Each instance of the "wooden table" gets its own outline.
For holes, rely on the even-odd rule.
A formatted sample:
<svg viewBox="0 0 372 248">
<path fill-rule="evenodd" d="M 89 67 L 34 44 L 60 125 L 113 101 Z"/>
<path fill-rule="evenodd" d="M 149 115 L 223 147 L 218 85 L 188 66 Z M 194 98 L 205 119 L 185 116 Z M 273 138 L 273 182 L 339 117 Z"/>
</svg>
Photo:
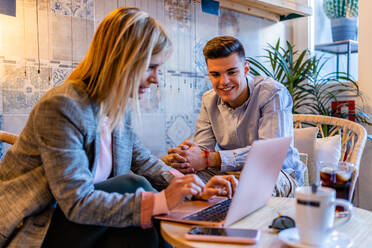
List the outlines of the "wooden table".
<svg viewBox="0 0 372 248">
<path fill-rule="evenodd" d="M 184 234 L 189 230 L 191 226 L 172 222 L 164 221 L 161 222 L 161 232 L 163 236 L 169 243 L 178 248 L 185 247 L 217 248 L 222 247 L 287 247 L 270 228 L 268 228 L 274 218 L 278 216 L 278 212 L 284 215 L 295 217 L 295 200 L 292 198 L 272 198 L 267 204 L 266 206 L 258 210 L 231 226 L 234 228 L 251 228 L 261 230 L 261 237 L 258 243 L 253 246 L 230 244 L 189 241 L 184 238 Z M 352 238 L 354 243 L 353 247 L 372 247 L 372 212 L 358 208 L 354 208 L 354 214 L 351 221 L 337 230 L 344 233 L 345 233 Z"/>
</svg>

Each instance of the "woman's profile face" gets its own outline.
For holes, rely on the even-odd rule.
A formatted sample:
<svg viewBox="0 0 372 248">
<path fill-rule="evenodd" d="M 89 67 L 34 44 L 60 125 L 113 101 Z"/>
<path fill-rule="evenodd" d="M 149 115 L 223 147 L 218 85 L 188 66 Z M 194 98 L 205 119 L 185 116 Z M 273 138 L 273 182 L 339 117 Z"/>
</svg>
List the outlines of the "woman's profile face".
<svg viewBox="0 0 372 248">
<path fill-rule="evenodd" d="M 153 55 L 150 61 L 150 64 L 147 70 L 143 76 L 141 80 L 139 89 L 138 91 L 139 95 L 145 93 L 146 89 L 150 87 L 151 84 L 158 84 L 158 75 L 159 67 L 165 62 L 166 58 L 167 57 L 163 54 Z"/>
</svg>

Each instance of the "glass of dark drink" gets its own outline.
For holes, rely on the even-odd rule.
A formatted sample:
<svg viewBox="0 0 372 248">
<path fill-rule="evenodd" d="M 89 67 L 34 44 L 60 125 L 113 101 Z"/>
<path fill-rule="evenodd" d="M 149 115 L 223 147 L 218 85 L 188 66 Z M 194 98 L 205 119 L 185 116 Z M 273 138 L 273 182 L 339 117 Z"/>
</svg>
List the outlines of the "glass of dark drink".
<svg viewBox="0 0 372 248">
<path fill-rule="evenodd" d="M 341 198 L 350 201 L 350 193 L 352 182 L 352 176 L 355 169 L 354 165 L 352 163 L 344 162 L 339 162 L 336 164 L 325 162 L 320 162 L 320 175 L 321 185 L 324 187 L 328 187 L 332 188 L 336 190 L 336 198 Z M 342 216 L 345 214 L 342 206 L 336 206 L 336 216 Z"/>
</svg>

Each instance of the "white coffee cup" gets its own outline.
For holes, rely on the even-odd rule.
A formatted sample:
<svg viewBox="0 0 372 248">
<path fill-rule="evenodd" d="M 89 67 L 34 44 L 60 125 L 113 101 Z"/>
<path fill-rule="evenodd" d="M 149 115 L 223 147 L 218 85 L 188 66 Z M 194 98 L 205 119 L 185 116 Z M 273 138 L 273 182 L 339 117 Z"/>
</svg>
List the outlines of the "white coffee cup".
<svg viewBox="0 0 372 248">
<path fill-rule="evenodd" d="M 318 246 L 322 244 L 335 228 L 345 224 L 351 219 L 353 206 L 350 202 L 342 199 L 335 199 L 336 194 L 334 189 L 326 187 L 318 187 L 315 194 L 312 191 L 312 187 L 308 186 L 303 187 L 298 187 L 295 192 L 296 204 L 296 224 L 300 237 L 301 243 Z M 347 215 L 334 226 L 335 208 L 336 205 L 343 206 Z"/>
</svg>

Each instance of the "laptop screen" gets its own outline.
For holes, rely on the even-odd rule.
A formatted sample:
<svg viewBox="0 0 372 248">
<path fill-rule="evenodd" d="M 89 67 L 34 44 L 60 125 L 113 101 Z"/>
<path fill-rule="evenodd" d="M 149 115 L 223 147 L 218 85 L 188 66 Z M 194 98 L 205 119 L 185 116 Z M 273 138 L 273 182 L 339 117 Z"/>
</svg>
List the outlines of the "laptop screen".
<svg viewBox="0 0 372 248">
<path fill-rule="evenodd" d="M 281 138 L 268 139 L 255 141 L 252 145 L 240 175 L 239 184 L 236 190 L 226 217 L 224 225 L 229 226 L 264 205 L 269 200 L 271 196 L 280 171 L 290 145 L 292 137 L 285 137 Z"/>
</svg>

